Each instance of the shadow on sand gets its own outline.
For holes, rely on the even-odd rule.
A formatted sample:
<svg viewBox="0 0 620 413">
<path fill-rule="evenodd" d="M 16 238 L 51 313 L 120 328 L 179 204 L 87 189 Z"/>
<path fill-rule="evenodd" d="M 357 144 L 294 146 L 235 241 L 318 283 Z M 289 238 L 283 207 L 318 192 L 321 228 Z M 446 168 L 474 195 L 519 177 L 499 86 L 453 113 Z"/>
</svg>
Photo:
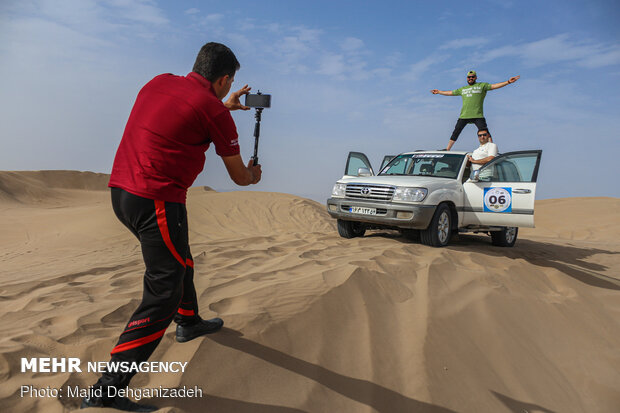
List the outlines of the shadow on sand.
<svg viewBox="0 0 620 413">
<path fill-rule="evenodd" d="M 448 247 L 455 250 L 462 250 L 515 259 L 522 259 L 536 266 L 555 269 L 585 284 L 595 287 L 613 290 L 620 290 L 620 280 L 600 273 L 606 270 L 606 266 L 596 263 L 585 261 L 585 259 L 597 254 L 620 255 L 620 253 L 596 248 L 586 248 L 535 241 L 527 239 L 518 239 L 514 248 L 497 247 L 490 244 L 485 237 L 472 235 L 459 235 L 459 241 Z"/>
<path fill-rule="evenodd" d="M 144 401 L 144 404 L 150 404 L 166 408 L 173 407 L 177 409 L 181 409 L 186 412 L 219 413 L 307 413 L 306 411 L 294 408 L 265 404 L 255 403 L 238 400 L 224 398 L 206 394 L 202 397 L 194 398 L 178 398 L 174 399 L 166 398 L 153 398 Z"/>
<path fill-rule="evenodd" d="M 491 391 L 492 394 L 509 409 L 509 410 L 514 413 L 556 413 L 553 411 L 545 408 L 535 404 L 523 402 L 516 400 L 495 391 Z"/>
<path fill-rule="evenodd" d="M 600 273 L 607 270 L 606 266 L 596 263 L 584 261 L 595 254 L 620 255 L 620 252 L 617 252 L 595 248 L 586 248 L 536 241 L 528 239 L 519 239 L 513 248 L 506 248 L 493 246 L 490 241 L 490 237 L 485 235 L 459 234 L 458 237 L 454 237 L 450 244 L 445 248 L 449 250 L 471 252 L 499 257 L 506 257 L 512 259 L 522 259 L 536 266 L 555 269 L 585 284 L 595 287 L 613 290 L 620 290 L 620 280 Z M 367 237 L 380 237 L 391 238 L 406 243 L 420 244 L 419 239 L 414 236 L 408 237 L 403 236 L 396 231 L 370 233 Z"/>
<path fill-rule="evenodd" d="M 242 333 L 228 328 L 223 328 L 220 333 L 210 336 L 212 340 L 222 345 L 258 358 L 266 362 L 308 378 L 342 395 L 372 408 L 379 412 L 402 412 L 455 413 L 454 411 L 410 398 L 385 387 L 366 380 L 357 379 L 339 374 L 318 365 L 310 363 L 243 337 Z M 189 411 L 216 412 L 257 413 L 295 413 L 304 411 L 294 408 L 252 403 L 206 395 L 199 399 L 178 399 L 174 401 L 174 406 Z M 170 400 L 154 398 L 148 401 L 158 405 L 169 405 Z"/>
</svg>

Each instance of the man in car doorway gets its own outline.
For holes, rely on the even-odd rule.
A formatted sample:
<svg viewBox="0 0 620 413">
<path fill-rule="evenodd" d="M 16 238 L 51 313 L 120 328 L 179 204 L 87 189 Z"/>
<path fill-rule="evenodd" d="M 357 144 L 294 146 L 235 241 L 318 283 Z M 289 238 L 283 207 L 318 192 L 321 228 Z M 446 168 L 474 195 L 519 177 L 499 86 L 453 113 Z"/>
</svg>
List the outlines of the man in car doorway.
<svg viewBox="0 0 620 413">
<path fill-rule="evenodd" d="M 491 136 L 488 129 L 484 128 L 479 130 L 477 134 L 479 141 L 480 145 L 477 149 L 473 151 L 472 155 L 467 155 L 468 159 L 471 163 L 472 167 L 472 170 L 477 170 L 490 161 L 498 155 L 498 148 L 496 144 L 491 141 Z"/>
</svg>

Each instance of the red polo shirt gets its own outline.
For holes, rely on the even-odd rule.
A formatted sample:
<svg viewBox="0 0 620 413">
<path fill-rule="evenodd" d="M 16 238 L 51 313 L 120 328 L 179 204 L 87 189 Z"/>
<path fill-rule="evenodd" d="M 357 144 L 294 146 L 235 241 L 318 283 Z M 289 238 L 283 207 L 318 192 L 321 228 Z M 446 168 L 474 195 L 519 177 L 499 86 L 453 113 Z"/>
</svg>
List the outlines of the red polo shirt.
<svg viewBox="0 0 620 413">
<path fill-rule="evenodd" d="M 109 187 L 118 187 L 139 196 L 156 200 L 185 203 L 187 190 L 204 167 L 205 153 L 212 141 L 219 156 L 230 156 L 239 154 L 238 135 L 230 112 L 216 96 L 210 82 L 198 74 L 191 71 L 186 77 L 169 74 L 159 75 L 146 84 L 139 93 L 130 115 L 120 144 L 116 154 L 109 183 Z"/>
</svg>

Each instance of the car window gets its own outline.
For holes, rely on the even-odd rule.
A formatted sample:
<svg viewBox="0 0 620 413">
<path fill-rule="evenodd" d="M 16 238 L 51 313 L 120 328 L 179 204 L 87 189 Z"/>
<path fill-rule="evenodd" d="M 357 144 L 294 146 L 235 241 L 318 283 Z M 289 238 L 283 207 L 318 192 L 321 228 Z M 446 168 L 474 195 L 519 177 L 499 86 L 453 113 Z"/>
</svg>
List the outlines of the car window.
<svg viewBox="0 0 620 413">
<path fill-rule="evenodd" d="M 352 152 L 349 156 L 345 170 L 345 175 L 349 175 L 353 176 L 357 175 L 360 168 L 366 168 L 372 170 L 369 162 L 365 155 L 360 153 Z"/>
<path fill-rule="evenodd" d="M 479 180 L 485 182 L 532 182 L 536 167 L 538 154 L 530 152 L 505 156 L 503 158 L 484 166 L 480 169 Z"/>
<path fill-rule="evenodd" d="M 384 156 L 383 160 L 379 169 L 380 170 L 382 170 L 391 160 L 395 158 L 395 156 L 393 155 L 388 155 Z"/>
<path fill-rule="evenodd" d="M 396 174 L 397 175 L 408 174 L 410 170 L 413 161 L 410 156 L 406 156 L 400 155 L 393 159 L 389 164 L 389 166 L 382 174 L 392 175 Z"/>
<path fill-rule="evenodd" d="M 465 155 L 447 154 L 417 153 L 415 154 L 405 154 L 395 157 L 379 175 L 402 175 L 425 176 L 450 178 L 455 179 L 458 175 Z"/>
</svg>

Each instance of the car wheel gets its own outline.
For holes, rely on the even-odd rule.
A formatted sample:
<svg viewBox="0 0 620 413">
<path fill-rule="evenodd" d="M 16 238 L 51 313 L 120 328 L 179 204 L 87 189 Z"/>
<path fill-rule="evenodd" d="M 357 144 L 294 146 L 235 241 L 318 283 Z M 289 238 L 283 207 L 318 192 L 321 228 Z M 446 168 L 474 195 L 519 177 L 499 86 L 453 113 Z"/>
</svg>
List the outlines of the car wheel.
<svg viewBox="0 0 620 413">
<path fill-rule="evenodd" d="M 435 247 L 442 247 L 448 245 L 452 232 L 452 217 L 450 209 L 447 205 L 441 204 L 437 209 L 427 229 L 421 231 L 421 241 L 423 244 Z"/>
<path fill-rule="evenodd" d="M 364 223 L 353 221 L 347 221 L 338 219 L 337 223 L 339 235 L 344 238 L 348 238 L 348 239 L 356 237 L 362 237 L 366 230 Z"/>
<path fill-rule="evenodd" d="M 415 241 L 419 241 L 420 239 L 420 230 L 414 229 L 401 229 L 400 231 L 402 236 L 407 239 L 410 240 Z"/>
<path fill-rule="evenodd" d="M 518 227 L 506 227 L 499 231 L 495 231 L 491 232 L 492 244 L 496 246 L 505 247 L 510 247 L 514 246 L 517 238 L 518 232 Z"/>
</svg>

